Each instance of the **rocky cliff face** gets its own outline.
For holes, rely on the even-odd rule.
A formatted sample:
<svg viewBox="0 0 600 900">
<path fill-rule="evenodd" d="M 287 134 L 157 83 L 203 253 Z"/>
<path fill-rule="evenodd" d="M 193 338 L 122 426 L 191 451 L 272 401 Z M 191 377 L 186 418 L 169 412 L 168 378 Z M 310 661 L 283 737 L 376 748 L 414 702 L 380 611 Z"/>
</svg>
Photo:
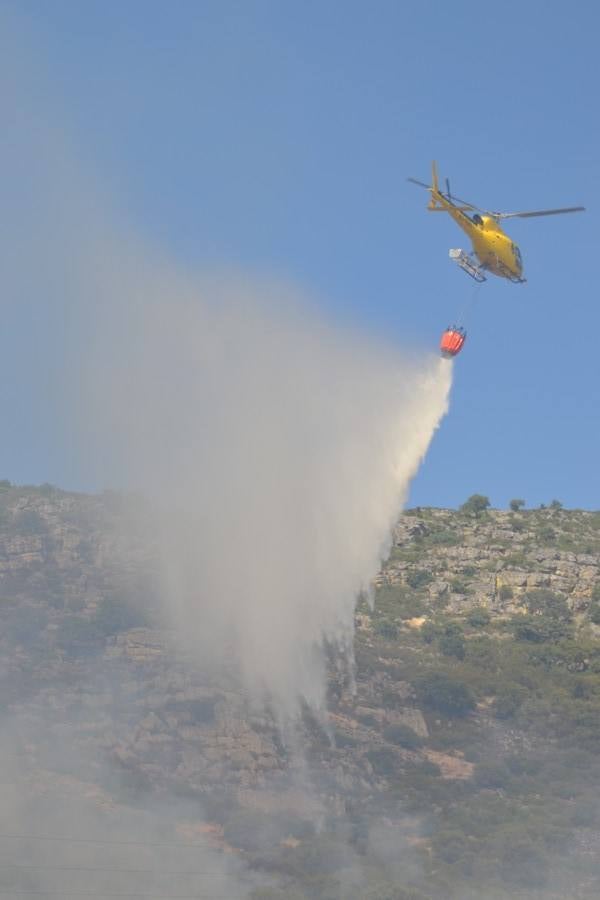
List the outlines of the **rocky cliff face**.
<svg viewBox="0 0 600 900">
<path fill-rule="evenodd" d="M 459 517 L 455 512 L 444 510 L 416 510 L 403 517 L 396 527 L 394 547 L 391 557 L 378 579 L 378 583 L 410 583 L 412 574 L 423 571 L 432 576 L 427 586 L 427 597 L 431 605 L 445 601 L 449 610 L 461 613 L 474 606 L 487 607 L 493 615 L 513 614 L 523 609 L 523 596 L 539 587 L 563 594 L 572 612 L 585 614 L 599 580 L 600 522 L 598 514 L 581 511 L 545 510 L 515 512 L 496 511 L 484 515 Z"/>
<path fill-rule="evenodd" d="M 46 489 L 5 489 L 0 496 L 0 699 L 31 790 L 68 775 L 102 802 L 140 803 L 147 797 L 183 798 L 209 828 L 214 845 L 239 855 L 275 880 L 269 896 L 342 897 L 597 897 L 600 799 L 588 786 L 598 767 L 600 691 L 600 514 L 556 509 L 469 515 L 447 510 L 412 510 L 397 523 L 391 555 L 376 580 L 373 605 L 358 603 L 354 668 L 335 648 L 329 648 L 329 707 L 326 714 L 303 709 L 296 724 L 285 728 L 246 695 L 232 667 L 210 668 L 180 649 L 161 618 L 153 549 L 129 527 L 127 506 L 117 496 L 84 497 Z"/>
</svg>

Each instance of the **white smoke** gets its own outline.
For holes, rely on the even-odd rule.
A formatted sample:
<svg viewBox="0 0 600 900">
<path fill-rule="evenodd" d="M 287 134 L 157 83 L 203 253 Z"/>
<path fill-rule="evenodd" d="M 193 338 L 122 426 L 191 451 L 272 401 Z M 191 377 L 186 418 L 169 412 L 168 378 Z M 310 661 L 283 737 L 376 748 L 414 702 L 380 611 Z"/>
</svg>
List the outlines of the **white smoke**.
<svg viewBox="0 0 600 900">
<path fill-rule="evenodd" d="M 314 309 L 280 285 L 224 276 L 215 279 L 185 278 L 148 260 L 135 271 L 145 273 L 143 285 L 128 276 L 119 287 L 112 278 L 101 303 L 103 323 L 97 330 L 95 353 L 89 354 L 84 422 L 87 430 L 92 415 L 97 427 L 94 440 L 110 479 L 154 498 L 159 519 L 167 601 L 177 626 L 203 657 L 226 650 L 240 665 L 247 684 L 278 699 L 289 712 L 300 695 L 317 706 L 322 701 L 324 685 L 321 646 L 324 637 L 346 646 L 351 644 L 355 599 L 377 572 L 409 486 L 447 404 L 452 365 L 431 356 L 412 357 L 384 343 L 323 321 Z"/>
<path fill-rule="evenodd" d="M 289 711 L 301 695 L 318 706 L 324 691 L 322 640 L 351 644 L 355 598 L 376 573 L 409 486 L 447 404 L 452 365 L 429 355 L 415 355 L 325 319 L 299 290 L 272 280 L 227 273 L 210 276 L 186 272 L 148 244 L 114 210 L 107 191 L 88 172 L 66 137 L 61 116 L 17 38 L 3 41 L 1 93 L 12 115 L 10 137 L 0 148 L 0 160 L 13 188 L 5 196 L 5 219 L 11 222 L 0 247 L 3 297 L 29 306 L 32 330 L 5 377 L 36 398 L 44 392 L 46 417 L 33 431 L 43 435 L 64 422 L 65 446 L 48 449 L 47 456 L 70 453 L 78 482 L 139 489 L 156 504 L 152 532 L 158 531 L 165 603 L 175 625 L 200 658 L 230 656 L 256 694 L 265 691 Z M 30 360 L 46 373 L 42 381 Z M 4 348 L 12 353 L 13 337 Z"/>
</svg>

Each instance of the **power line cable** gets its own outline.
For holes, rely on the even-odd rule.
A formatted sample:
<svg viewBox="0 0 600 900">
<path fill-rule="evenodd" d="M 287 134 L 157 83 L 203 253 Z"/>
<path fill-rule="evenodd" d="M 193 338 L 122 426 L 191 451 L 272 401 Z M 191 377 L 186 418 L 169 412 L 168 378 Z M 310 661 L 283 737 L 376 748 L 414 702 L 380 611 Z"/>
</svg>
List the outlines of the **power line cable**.
<svg viewBox="0 0 600 900">
<path fill-rule="evenodd" d="M 119 846 L 168 847 L 187 849 L 206 849 L 206 845 L 199 843 L 166 842 L 154 841 L 115 840 L 47 835 L 34 835 L 22 834 L 0 833 L 0 839 L 28 840 L 73 843 L 85 843 L 102 845 Z"/>
<path fill-rule="evenodd" d="M 17 864 L 0 861 L 0 869 L 34 870 L 67 871 L 96 872 L 107 872 L 125 874 L 139 874 L 173 876 L 184 876 L 188 877 L 213 875 L 216 876 L 223 875 L 223 872 L 214 871 L 214 872 L 198 870 L 191 871 L 181 870 L 165 870 L 130 868 L 117 868 L 110 866 L 78 866 L 47 864 Z"/>
<path fill-rule="evenodd" d="M 36 896 L 59 897 L 82 897 L 105 898 L 143 898 L 143 900 L 239 900 L 239 896 L 220 894 L 197 894 L 175 895 L 139 893 L 117 893 L 70 891 L 51 891 L 8 889 L 0 889 L 0 896 Z"/>
</svg>

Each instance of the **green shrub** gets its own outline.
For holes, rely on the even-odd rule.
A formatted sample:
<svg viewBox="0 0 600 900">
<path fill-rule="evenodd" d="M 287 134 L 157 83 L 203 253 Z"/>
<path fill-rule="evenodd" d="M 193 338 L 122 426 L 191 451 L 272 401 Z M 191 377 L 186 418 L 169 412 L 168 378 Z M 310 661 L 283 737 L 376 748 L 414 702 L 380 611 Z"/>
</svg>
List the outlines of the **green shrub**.
<svg viewBox="0 0 600 900">
<path fill-rule="evenodd" d="M 334 738 L 335 746 L 342 749 L 347 748 L 353 748 L 357 746 L 358 741 L 354 736 L 338 729 L 335 729 L 334 734 Z"/>
<path fill-rule="evenodd" d="M 512 513 L 509 517 L 509 522 L 511 530 L 515 533 L 522 533 L 527 530 L 526 525 L 522 520 L 515 516 Z"/>
<path fill-rule="evenodd" d="M 594 600 L 590 605 L 589 610 L 589 614 L 591 622 L 597 625 L 600 625 L 600 602 Z"/>
<path fill-rule="evenodd" d="M 468 591 L 468 584 L 462 579 L 458 578 L 454 578 L 449 582 L 451 591 L 456 594 L 466 594 Z"/>
<path fill-rule="evenodd" d="M 449 864 L 457 863 L 466 853 L 470 851 L 470 842 L 464 833 L 457 829 L 445 829 L 437 832 L 432 839 L 432 848 L 434 856 Z"/>
<path fill-rule="evenodd" d="M 465 656 L 465 638 L 459 626 L 453 625 L 448 625 L 439 639 L 439 648 L 442 653 L 447 656 L 452 656 L 462 660 Z"/>
<path fill-rule="evenodd" d="M 504 719 L 512 718 L 517 712 L 524 700 L 527 694 L 524 688 L 517 685 L 507 685 L 503 684 L 498 691 L 494 703 L 494 712 L 497 718 Z"/>
<path fill-rule="evenodd" d="M 484 607 L 476 607 L 470 611 L 467 617 L 468 624 L 474 627 L 485 627 L 491 622 L 491 613 Z"/>
<path fill-rule="evenodd" d="M 475 766 L 473 777 L 474 783 L 481 788 L 490 788 L 497 789 L 506 787 L 510 779 L 510 773 L 504 763 L 492 761 L 482 761 Z"/>
<path fill-rule="evenodd" d="M 148 618 L 143 612 L 130 606 L 123 598 L 110 594 L 105 597 L 97 609 L 94 623 L 99 632 L 108 637 L 133 628 L 142 627 L 148 624 Z"/>
<path fill-rule="evenodd" d="M 377 589 L 375 599 L 375 607 L 384 607 L 396 606 L 403 601 L 406 591 L 402 585 L 394 584 L 384 584 Z"/>
<path fill-rule="evenodd" d="M 409 573 L 406 577 L 406 581 L 409 586 L 415 590 L 425 586 L 432 581 L 433 577 L 432 573 L 426 570 L 416 570 Z"/>
<path fill-rule="evenodd" d="M 383 585 L 377 592 L 375 606 L 377 611 L 385 612 L 389 612 L 399 616 L 404 619 L 421 615 L 425 608 L 422 599 L 412 591 L 408 591 L 404 585 Z"/>
<path fill-rule="evenodd" d="M 385 618 L 380 618 L 375 621 L 374 630 L 376 634 L 377 634 L 386 640 L 395 640 L 398 635 L 398 629 L 395 623 Z"/>
<path fill-rule="evenodd" d="M 439 672 L 432 672 L 421 677 L 416 684 L 417 695 L 423 704 L 442 713 L 451 717 L 458 717 L 466 715 L 475 708 L 475 697 L 468 685 L 450 675 Z"/>
<path fill-rule="evenodd" d="M 60 494 L 60 489 L 54 485 L 48 482 L 44 482 L 39 486 L 38 491 L 42 496 L 49 497 L 55 496 Z"/>
<path fill-rule="evenodd" d="M 504 557 L 504 562 L 507 567 L 522 568 L 526 568 L 528 565 L 528 560 L 526 554 L 522 551 L 515 551 L 515 552 L 508 554 Z"/>
<path fill-rule="evenodd" d="M 438 636 L 440 632 L 439 628 L 431 620 L 424 622 L 420 630 L 420 635 L 423 641 L 428 644 L 432 643 Z"/>
<path fill-rule="evenodd" d="M 98 651 L 102 643 L 102 635 L 95 623 L 76 616 L 64 616 L 56 635 L 56 644 L 71 656 L 86 656 Z"/>
<path fill-rule="evenodd" d="M 513 588 L 509 585 L 501 585 L 498 592 L 499 599 L 502 601 L 506 601 L 513 598 L 514 594 Z"/>
<path fill-rule="evenodd" d="M 494 670 L 498 664 L 498 642 L 484 635 L 473 638 L 466 642 L 466 657 L 469 662 L 485 670 Z"/>
<path fill-rule="evenodd" d="M 539 888 L 544 887 L 547 881 L 548 860 L 544 853 L 526 836 L 517 835 L 513 836 L 509 833 L 506 838 L 505 845 L 501 860 L 501 876 L 505 882 L 527 888 Z"/>
<path fill-rule="evenodd" d="M 450 599 L 450 595 L 448 591 L 444 591 L 438 595 L 435 601 L 435 608 L 440 610 L 444 610 L 448 606 Z"/>
<path fill-rule="evenodd" d="M 510 621 L 514 629 L 514 635 L 517 640 L 528 641 L 534 643 L 542 643 L 548 641 L 556 641 L 569 636 L 569 629 L 563 623 L 556 619 L 548 616 L 536 615 L 517 615 Z"/>
<path fill-rule="evenodd" d="M 455 532 L 448 530 L 442 530 L 437 532 L 433 532 L 428 539 L 432 545 L 453 546 L 460 544 L 460 537 Z"/>
<path fill-rule="evenodd" d="M 542 614 L 549 617 L 565 621 L 570 620 L 571 614 L 567 604 L 565 598 L 547 589 L 538 589 L 527 592 L 524 596 L 524 602 L 530 614 Z"/>
<path fill-rule="evenodd" d="M 586 678 L 576 678 L 572 684 L 571 689 L 572 696 L 576 699 L 592 699 L 594 692 L 592 686 Z"/>
<path fill-rule="evenodd" d="M 367 752 L 366 756 L 376 774 L 384 776 L 391 776 L 397 771 L 399 761 L 395 751 L 390 748 L 383 747 L 373 749 Z"/>
<path fill-rule="evenodd" d="M 470 496 L 464 504 L 460 508 L 460 512 L 478 517 L 483 512 L 489 508 L 490 504 L 489 498 L 480 494 L 475 494 Z"/>
<path fill-rule="evenodd" d="M 291 813 L 279 813 L 271 815 L 255 810 L 243 810 L 238 812 L 224 824 L 224 838 L 233 846 L 246 851 L 255 852 L 278 844 L 283 837 L 292 837 L 299 839 L 310 837 L 314 832 L 314 827 L 305 820 Z"/>
<path fill-rule="evenodd" d="M 356 720 L 367 727 L 374 728 L 379 728 L 379 721 L 375 715 L 370 713 L 362 713 L 356 715 Z"/>
<path fill-rule="evenodd" d="M 14 519 L 14 528 L 19 532 L 29 535 L 40 535 L 47 533 L 47 524 L 37 511 L 30 509 L 24 509 L 15 514 Z"/>
<path fill-rule="evenodd" d="M 423 615 L 426 611 L 426 607 L 421 598 L 414 594 L 413 593 L 410 597 L 405 597 L 399 610 L 399 615 L 404 619 L 409 619 Z"/>
<path fill-rule="evenodd" d="M 539 774 L 544 764 L 542 759 L 535 757 L 527 757 L 520 754 L 516 754 L 506 759 L 506 764 L 510 772 L 516 776 L 521 776 L 525 775 L 532 776 Z"/>
<path fill-rule="evenodd" d="M 525 506 L 525 501 L 522 499 L 512 499 L 509 504 L 511 511 L 515 512 L 519 511 L 521 508 Z"/>
<path fill-rule="evenodd" d="M 384 729 L 383 734 L 384 738 L 390 742 L 401 746 L 407 749 L 416 749 L 422 746 L 423 740 L 413 729 L 402 723 L 389 726 Z"/>
</svg>

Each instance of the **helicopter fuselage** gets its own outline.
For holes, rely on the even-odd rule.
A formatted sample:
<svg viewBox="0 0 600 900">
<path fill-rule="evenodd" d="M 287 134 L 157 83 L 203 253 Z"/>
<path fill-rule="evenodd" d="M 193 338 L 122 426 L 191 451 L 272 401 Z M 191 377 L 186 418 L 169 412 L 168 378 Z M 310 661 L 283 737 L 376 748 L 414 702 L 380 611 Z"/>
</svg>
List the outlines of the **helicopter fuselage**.
<svg viewBox="0 0 600 900">
<path fill-rule="evenodd" d="M 428 191 L 430 195 L 428 210 L 448 213 L 471 240 L 473 250 L 472 255 L 461 249 L 451 249 L 449 255 L 459 266 L 478 282 L 486 281 L 485 272 L 489 272 L 513 282 L 524 283 L 522 258 L 518 246 L 501 228 L 500 221 L 507 218 L 527 218 L 581 212 L 586 208 L 582 206 L 577 206 L 510 212 L 498 212 L 485 210 L 476 205 L 451 195 L 448 178 L 446 181 L 446 192 L 441 192 L 439 185 L 437 168 L 435 160 L 432 164 L 432 180 L 430 185 L 411 177 L 407 180 Z"/>
<path fill-rule="evenodd" d="M 502 229 L 496 219 L 490 215 L 480 215 L 476 213 L 471 217 L 449 200 L 435 188 L 431 193 L 430 211 L 446 211 L 468 236 L 471 241 L 474 253 L 483 269 L 514 282 L 524 282 L 522 260 L 519 248 Z"/>
</svg>

